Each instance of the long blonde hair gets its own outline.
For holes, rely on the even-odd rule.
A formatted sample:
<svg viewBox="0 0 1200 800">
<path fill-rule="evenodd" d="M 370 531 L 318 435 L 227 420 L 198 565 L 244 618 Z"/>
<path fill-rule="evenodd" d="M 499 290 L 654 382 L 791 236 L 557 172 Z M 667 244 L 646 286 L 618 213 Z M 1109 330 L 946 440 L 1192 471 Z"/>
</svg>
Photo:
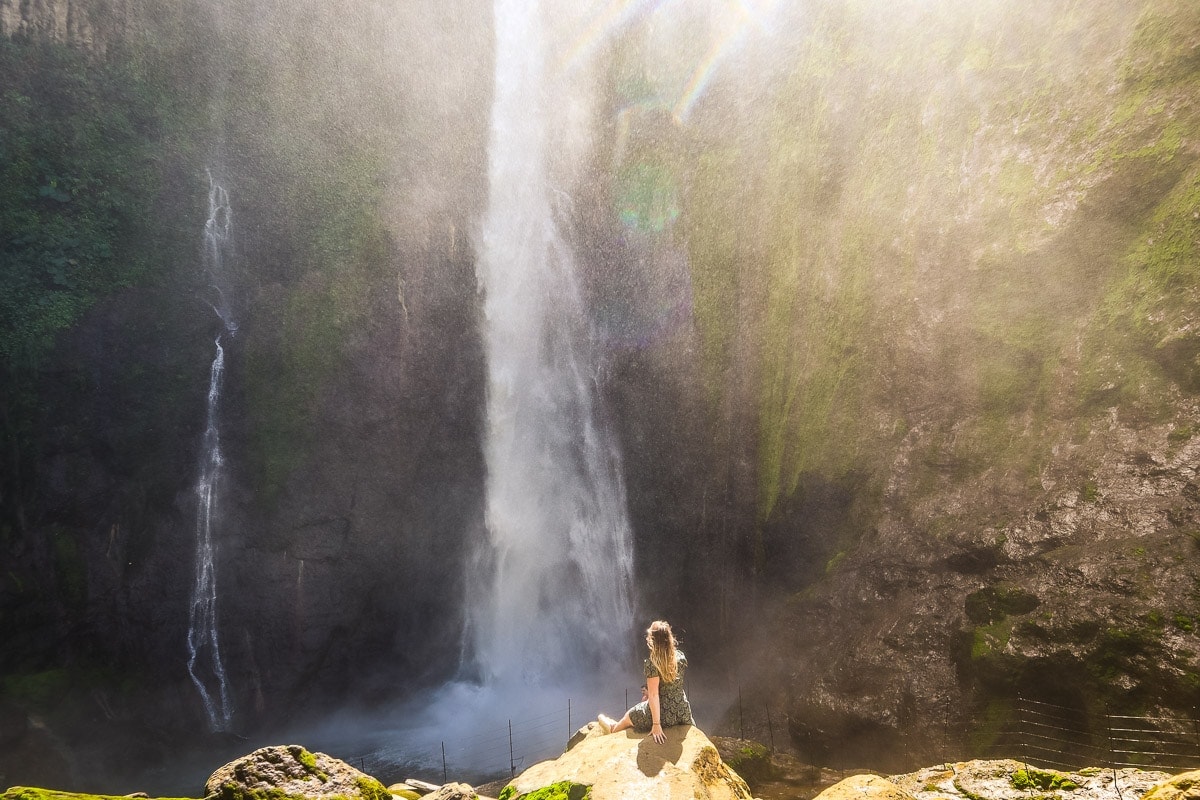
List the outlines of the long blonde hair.
<svg viewBox="0 0 1200 800">
<path fill-rule="evenodd" d="M 677 643 L 669 623 L 660 620 L 652 622 L 646 633 L 646 641 L 650 652 L 649 659 L 658 671 L 661 678 L 665 683 L 674 682 L 678 677 L 678 669 L 676 651 Z"/>
</svg>

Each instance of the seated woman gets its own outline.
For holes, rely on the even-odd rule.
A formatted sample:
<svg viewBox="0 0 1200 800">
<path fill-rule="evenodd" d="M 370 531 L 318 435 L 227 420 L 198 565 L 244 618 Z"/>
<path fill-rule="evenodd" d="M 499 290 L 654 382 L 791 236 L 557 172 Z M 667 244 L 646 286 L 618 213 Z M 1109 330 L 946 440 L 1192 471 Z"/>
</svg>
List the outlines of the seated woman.
<svg viewBox="0 0 1200 800">
<path fill-rule="evenodd" d="M 646 676 L 646 699 L 629 709 L 618 722 L 602 714 L 597 719 L 603 732 L 607 734 L 631 728 L 638 733 L 650 732 L 655 741 L 660 744 L 665 743 L 664 726 L 694 724 L 690 704 L 684 691 L 683 677 L 688 662 L 682 651 L 678 650 L 670 625 L 664 621 L 654 621 L 645 634 L 650 656 L 644 661 L 644 672 Z"/>
</svg>

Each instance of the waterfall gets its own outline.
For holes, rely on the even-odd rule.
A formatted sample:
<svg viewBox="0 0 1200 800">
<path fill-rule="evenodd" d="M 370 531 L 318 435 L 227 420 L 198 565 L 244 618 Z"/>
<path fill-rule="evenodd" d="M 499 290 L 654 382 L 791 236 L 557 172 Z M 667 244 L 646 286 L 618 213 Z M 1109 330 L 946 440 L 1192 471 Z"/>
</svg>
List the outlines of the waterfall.
<svg viewBox="0 0 1200 800">
<path fill-rule="evenodd" d="M 495 0 L 496 66 L 489 148 L 489 199 L 477 247 L 477 278 L 484 297 L 484 335 L 487 364 L 487 389 L 485 458 L 487 467 L 486 536 L 477 577 L 468 582 L 470 643 L 486 684 L 552 686 L 610 667 L 628 667 L 632 577 L 631 539 L 618 452 L 598 413 L 592 338 L 577 278 L 575 260 L 565 234 L 569 198 L 551 182 L 551 158 L 559 146 L 550 133 L 568 128 L 557 75 L 551 72 L 539 3 L 528 0 Z"/>
<path fill-rule="evenodd" d="M 188 656 L 187 667 L 189 675 L 200 693 L 212 732 L 229 730 L 232 712 L 228 681 L 220 653 L 218 634 L 215 525 L 219 517 L 219 493 L 223 459 L 220 443 L 219 412 L 225 353 L 221 343 L 223 336 L 236 334 L 236 326 L 222 285 L 225 259 L 229 251 L 232 220 L 227 190 L 209 174 L 209 208 L 203 234 L 203 262 L 217 295 L 213 307 L 223 326 L 215 341 L 215 354 L 211 365 L 204 433 L 198 479 L 195 487 L 197 506 L 195 527 L 196 539 L 195 575 L 191 599 L 187 640 Z"/>
</svg>

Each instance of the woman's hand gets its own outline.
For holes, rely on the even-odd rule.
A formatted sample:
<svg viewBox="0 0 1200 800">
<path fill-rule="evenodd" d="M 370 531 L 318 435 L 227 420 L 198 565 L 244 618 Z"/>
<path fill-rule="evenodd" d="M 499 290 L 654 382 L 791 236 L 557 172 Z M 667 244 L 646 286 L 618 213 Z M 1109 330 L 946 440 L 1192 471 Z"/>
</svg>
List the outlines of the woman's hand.
<svg viewBox="0 0 1200 800">
<path fill-rule="evenodd" d="M 660 717 L 661 713 L 659 691 L 660 678 L 657 676 L 647 677 L 647 701 L 651 716 L 652 722 L 651 734 L 655 742 L 659 744 L 663 744 L 665 739 L 660 722 L 654 720 Z"/>
</svg>

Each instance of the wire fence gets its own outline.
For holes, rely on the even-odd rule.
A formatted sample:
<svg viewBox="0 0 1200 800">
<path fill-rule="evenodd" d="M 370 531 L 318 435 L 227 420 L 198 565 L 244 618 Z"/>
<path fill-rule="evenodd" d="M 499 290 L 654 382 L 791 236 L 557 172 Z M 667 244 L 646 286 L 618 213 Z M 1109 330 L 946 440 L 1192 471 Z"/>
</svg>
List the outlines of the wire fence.
<svg viewBox="0 0 1200 800">
<path fill-rule="evenodd" d="M 1089 767 L 1133 768 L 1171 772 L 1200 769 L 1200 721 L 1194 709 L 1190 716 L 1102 714 L 1089 716 L 1082 710 L 1018 696 L 1014 709 L 1013 726 L 1002 737 L 998 748 L 1018 750 L 1022 760 L 1032 765 L 1067 770 Z"/>
<path fill-rule="evenodd" d="M 585 707 L 568 698 L 552 705 L 519 709 L 510 717 L 479 723 L 471 735 L 432 741 L 400 741 L 394 747 L 348 758 L 348 762 L 388 783 L 414 777 L 430 783 L 444 783 L 452 780 L 480 784 L 510 778 L 532 764 L 557 757 L 563 753 L 571 737 L 601 711 L 590 703 Z M 623 689 L 624 698 L 614 693 L 610 700 L 605 700 L 606 710 L 619 716 L 627 708 L 641 699 L 641 689 Z"/>
<path fill-rule="evenodd" d="M 1192 716 L 1101 714 L 1018 696 L 1009 722 L 991 749 L 991 756 L 1015 758 L 1035 767 L 1072 771 L 1088 767 L 1119 769 L 1133 768 L 1174 773 L 1200 768 L 1200 719 L 1193 710 Z M 559 756 L 578 729 L 594 719 L 598 709 L 567 699 L 552 706 L 521 709 L 524 713 L 477 727 L 474 735 L 425 743 L 405 742 L 402 757 L 379 752 L 348 760 L 388 782 L 415 778 L 436 784 L 458 779 L 476 785 L 513 777 L 530 765 Z M 777 734 L 786 730 L 787 718 L 778 708 L 773 716 L 770 706 L 744 703 L 739 687 L 736 709 L 730 709 L 729 725 L 736 724 L 739 737 L 762 740 L 774 753 Z M 617 713 L 641 700 L 641 689 L 625 689 L 623 698 L 617 694 L 604 704 Z M 948 740 L 943 758 L 955 747 Z"/>
</svg>

